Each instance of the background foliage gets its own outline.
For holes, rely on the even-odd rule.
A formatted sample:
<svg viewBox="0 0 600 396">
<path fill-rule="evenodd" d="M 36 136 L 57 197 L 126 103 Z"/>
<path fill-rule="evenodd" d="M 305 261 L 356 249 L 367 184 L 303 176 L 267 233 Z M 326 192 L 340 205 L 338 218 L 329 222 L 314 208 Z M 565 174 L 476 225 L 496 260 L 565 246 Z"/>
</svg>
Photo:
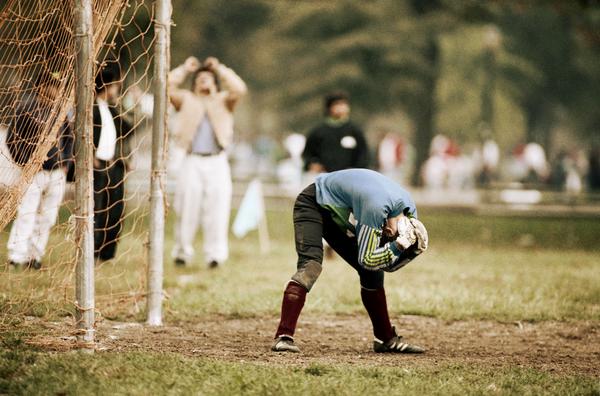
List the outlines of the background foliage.
<svg viewBox="0 0 600 396">
<path fill-rule="evenodd" d="M 172 63 L 176 65 L 190 55 L 202 56 L 215 55 L 234 68 L 249 82 L 251 93 L 238 127 L 243 138 L 264 134 L 276 137 L 290 131 L 304 132 L 321 117 L 321 96 L 330 89 L 341 88 L 351 92 L 355 119 L 367 127 L 371 140 L 377 139 L 372 120 L 412 140 L 416 147 L 418 164 L 426 158 L 429 142 L 434 133 L 443 133 L 462 144 L 475 144 L 483 137 L 491 134 L 505 151 L 519 143 L 536 141 L 552 153 L 572 143 L 585 144 L 599 137 L 600 113 L 596 111 L 600 89 L 600 4 L 593 0 L 567 1 L 518 1 L 493 2 L 437 0 L 305 1 L 233 0 L 224 5 L 219 0 L 173 2 Z"/>
</svg>

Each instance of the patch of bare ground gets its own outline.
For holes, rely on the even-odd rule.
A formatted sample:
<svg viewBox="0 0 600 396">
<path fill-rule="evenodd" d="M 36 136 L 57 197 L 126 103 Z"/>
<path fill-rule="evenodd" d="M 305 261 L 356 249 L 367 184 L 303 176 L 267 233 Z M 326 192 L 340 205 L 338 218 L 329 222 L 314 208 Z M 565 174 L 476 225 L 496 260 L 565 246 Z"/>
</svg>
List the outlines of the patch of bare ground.
<svg viewBox="0 0 600 396">
<path fill-rule="evenodd" d="M 584 321 L 576 322 L 504 323 L 471 320 L 447 322 L 439 319 L 414 316 L 402 316 L 394 320 L 399 333 L 408 341 L 427 348 L 427 353 L 420 355 L 403 355 L 375 354 L 372 350 L 372 340 L 370 323 L 366 315 L 302 315 L 296 335 L 296 341 L 302 352 L 297 354 L 271 352 L 270 348 L 277 323 L 276 317 L 231 318 L 214 315 L 193 321 L 169 323 L 161 327 L 148 327 L 138 323 L 103 321 L 97 325 L 97 351 L 139 351 L 179 353 L 187 356 L 229 361 L 279 365 L 342 364 L 409 367 L 413 366 L 459 364 L 493 367 L 511 367 L 530 368 L 562 374 L 600 375 L 600 323 Z M 64 351 L 76 348 L 70 321 L 63 323 L 37 323 L 46 328 L 43 335 L 32 336 L 27 342 L 47 350 Z"/>
</svg>

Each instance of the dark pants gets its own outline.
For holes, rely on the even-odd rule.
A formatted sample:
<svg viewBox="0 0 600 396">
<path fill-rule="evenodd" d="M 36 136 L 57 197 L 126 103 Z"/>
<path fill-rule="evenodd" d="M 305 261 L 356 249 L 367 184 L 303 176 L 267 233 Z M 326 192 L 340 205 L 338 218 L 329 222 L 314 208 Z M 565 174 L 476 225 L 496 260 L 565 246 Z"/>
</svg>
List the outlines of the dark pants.
<svg viewBox="0 0 600 396">
<path fill-rule="evenodd" d="M 295 203 L 293 215 L 296 250 L 298 254 L 297 269 L 302 269 L 309 262 L 316 262 L 322 265 L 323 257 L 323 246 L 322 239 L 324 238 L 337 253 L 358 272 L 361 286 L 368 289 L 378 289 L 383 287 L 384 281 L 384 271 L 369 271 L 361 267 L 358 262 L 358 247 L 357 238 L 348 236 L 334 221 L 330 213 L 316 202 L 316 186 L 312 183 L 298 196 Z"/>
<path fill-rule="evenodd" d="M 124 179 L 125 171 L 124 166 L 121 161 L 114 162 L 110 165 L 102 160 L 100 169 L 94 169 L 94 234 L 95 256 L 103 260 L 107 260 L 113 258 L 116 252 L 117 243 L 122 227 L 122 217 L 124 210 Z"/>
</svg>

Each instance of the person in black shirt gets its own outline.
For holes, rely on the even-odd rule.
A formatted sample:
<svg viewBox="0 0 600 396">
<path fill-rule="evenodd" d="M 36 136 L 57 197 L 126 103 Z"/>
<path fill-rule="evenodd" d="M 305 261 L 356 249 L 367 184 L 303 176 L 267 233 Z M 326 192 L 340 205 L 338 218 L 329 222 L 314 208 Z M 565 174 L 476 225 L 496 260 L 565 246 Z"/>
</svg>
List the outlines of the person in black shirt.
<svg viewBox="0 0 600 396">
<path fill-rule="evenodd" d="M 130 153 L 129 140 L 133 133 L 133 128 L 120 112 L 117 103 L 121 88 L 121 79 L 116 70 L 107 68 L 100 71 L 95 79 L 95 98 L 93 106 L 93 118 L 94 174 L 93 178 L 94 188 L 94 236 L 95 256 L 98 262 L 106 261 L 115 257 L 118 243 L 123 225 L 123 220 L 125 208 L 125 179 Z"/>
<path fill-rule="evenodd" d="M 32 156 L 45 137 L 45 133 L 57 133 L 55 143 L 50 149 L 40 169 L 34 174 L 19 203 L 17 214 L 12 226 L 7 246 L 9 262 L 14 267 L 40 269 L 51 229 L 56 222 L 59 209 L 62 203 L 66 185 L 66 174 L 73 165 L 73 135 L 67 120 L 58 121 L 60 96 L 63 85 L 60 75 L 44 72 L 38 77 L 34 94 L 22 100 L 16 111 L 16 116 L 8 128 L 7 145 L 14 163 L 23 167 L 35 160 Z M 50 131 L 58 124 L 57 132 Z"/>
<path fill-rule="evenodd" d="M 367 168 L 369 164 L 368 147 L 363 131 L 349 120 L 350 112 L 349 96 L 343 92 L 335 92 L 325 96 L 325 120 L 309 133 L 303 155 L 306 171 L 314 173 L 330 172 L 350 168 Z"/>
</svg>

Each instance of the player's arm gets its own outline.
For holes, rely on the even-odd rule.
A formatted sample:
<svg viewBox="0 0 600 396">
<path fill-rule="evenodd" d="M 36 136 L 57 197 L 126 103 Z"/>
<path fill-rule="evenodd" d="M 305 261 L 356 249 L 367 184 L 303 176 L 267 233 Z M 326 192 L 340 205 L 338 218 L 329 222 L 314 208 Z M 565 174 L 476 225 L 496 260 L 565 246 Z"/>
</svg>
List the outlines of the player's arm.
<svg viewBox="0 0 600 396">
<path fill-rule="evenodd" d="M 318 173 L 326 171 L 321 163 L 320 154 L 321 140 L 320 133 L 318 129 L 313 129 L 309 134 L 305 146 L 305 148 L 302 154 L 305 166 L 305 170 L 311 172 Z"/>
<path fill-rule="evenodd" d="M 223 90 L 226 94 L 226 102 L 227 108 L 232 112 L 238 102 L 247 92 L 247 86 L 240 76 L 235 73 L 232 69 L 219 62 L 217 58 L 210 57 L 205 60 L 205 65 L 214 71 L 223 87 Z"/>
<path fill-rule="evenodd" d="M 357 227 L 358 256 L 359 264 L 366 269 L 374 271 L 385 269 L 392 266 L 400 256 L 401 252 L 398 246 L 395 242 L 388 242 L 379 247 L 382 236 L 382 230 L 377 228 L 370 227 L 366 225 L 358 224 Z"/>
<path fill-rule="evenodd" d="M 74 133 L 70 126 L 69 120 L 65 120 L 61 127 L 60 131 L 60 135 L 58 143 L 59 145 L 59 153 L 60 157 L 61 165 L 66 171 L 73 166 L 74 162 Z"/>
<path fill-rule="evenodd" d="M 184 99 L 186 91 L 179 87 L 185 80 L 188 74 L 193 72 L 200 67 L 200 62 L 194 57 L 189 57 L 183 64 L 175 68 L 169 72 L 167 81 L 168 81 L 169 100 L 177 110 L 179 110 Z"/>
</svg>

